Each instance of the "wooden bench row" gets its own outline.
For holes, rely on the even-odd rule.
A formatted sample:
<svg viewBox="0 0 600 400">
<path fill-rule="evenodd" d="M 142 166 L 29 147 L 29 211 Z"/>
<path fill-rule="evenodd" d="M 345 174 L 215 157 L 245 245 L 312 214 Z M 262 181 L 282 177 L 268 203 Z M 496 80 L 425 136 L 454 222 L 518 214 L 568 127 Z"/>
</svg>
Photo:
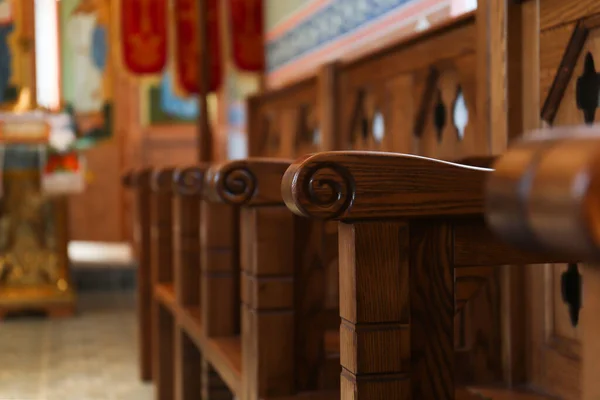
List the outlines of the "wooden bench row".
<svg viewBox="0 0 600 400">
<path fill-rule="evenodd" d="M 484 222 L 485 185 L 493 171 L 443 162 L 473 155 L 483 156 L 468 163 L 488 166 L 487 154 L 502 154 L 509 140 L 543 124 L 556 126 L 592 122 L 594 114 L 586 88 L 593 88 L 593 60 L 598 8 L 588 0 L 577 3 L 546 0 L 514 2 L 479 0 L 479 10 L 360 58 L 344 59 L 323 68 L 318 75 L 276 91 L 264 93 L 249 100 L 249 154 L 253 157 L 284 157 L 265 159 L 255 158 L 217 165 L 200 165 L 187 169 L 146 170 L 133 174 L 127 181 L 137 182 L 141 312 L 143 333 L 154 332 L 153 339 L 141 338 L 145 377 L 152 375 L 147 366 L 153 364 L 159 399 L 240 397 L 244 399 L 289 398 L 308 392 L 315 398 L 338 397 L 341 370 L 341 398 L 394 399 L 444 399 L 469 395 L 458 384 L 499 382 L 511 384 L 525 382 L 524 349 L 528 344 L 504 308 L 519 309 L 523 288 L 506 273 L 501 284 L 493 266 L 515 263 L 569 261 L 563 257 L 535 254 L 521 252 L 497 239 Z M 535 383 L 566 398 L 579 398 L 579 387 L 555 371 L 544 364 Z M 296 160 L 307 153 L 336 149 L 381 150 L 394 153 L 319 153 Z M 467 119 L 454 116 L 460 103 L 466 105 Z M 514 240 L 527 227 L 522 224 L 509 231 Z M 518 215 L 523 199 L 505 213 Z M 518 163 L 513 179 L 517 180 L 526 167 Z M 437 158 L 424 159 L 408 153 Z"/>
<path fill-rule="evenodd" d="M 341 399 L 439 399 L 468 398 L 454 383 L 454 315 L 494 266 L 599 259 L 600 247 L 594 239 L 595 220 L 579 220 L 577 211 L 595 199 L 595 186 L 589 183 L 574 191 L 573 186 L 583 174 L 595 175 L 594 159 L 600 151 L 600 134 L 591 140 L 559 140 L 550 152 L 542 141 L 517 148 L 499 160 L 497 171 L 402 154 L 346 152 L 321 153 L 293 162 L 268 159 L 251 159 L 176 171 L 167 169 L 152 175 L 142 172 L 154 188 L 148 219 L 154 221 L 153 245 L 158 250 L 152 263 L 156 314 L 155 363 L 159 398 L 172 398 L 177 387 L 182 398 L 218 398 L 236 395 L 240 398 L 289 398 L 310 391 L 313 398 L 340 398 L 337 388 L 341 362 Z M 315 229 L 324 225 L 295 217 L 283 204 L 284 199 L 291 211 L 310 218 L 339 220 L 340 304 L 341 329 L 337 339 L 323 297 L 324 277 L 318 263 L 307 261 L 320 246 L 304 246 L 322 238 Z M 496 237 L 484 221 L 488 185 L 488 216 L 492 226 L 516 244 L 523 244 L 538 251 L 521 251 Z M 212 322 L 228 321 L 232 331 L 213 335 Z M 231 236 L 235 215 L 239 214 L 239 239 Z M 533 181 L 528 191 L 517 191 L 531 176 L 533 167 Z M 240 245 L 240 266 L 234 260 L 236 239 Z M 171 212 L 167 212 L 167 193 L 174 193 Z M 533 205 L 530 212 L 519 214 L 525 201 Z M 219 241 L 217 232 L 226 232 L 231 241 Z M 203 290 L 214 284 L 212 296 L 203 296 Z M 175 251 L 173 265 L 163 254 Z M 544 196 L 557 195 L 560 201 L 553 203 Z M 169 214 L 177 221 L 170 225 L 164 223 Z M 581 155 L 577 163 L 569 161 L 573 154 Z M 173 249 L 165 244 L 173 233 Z M 218 313 L 219 320 L 211 319 L 211 313 Z M 333 355 L 339 349 L 339 360 Z"/>
</svg>

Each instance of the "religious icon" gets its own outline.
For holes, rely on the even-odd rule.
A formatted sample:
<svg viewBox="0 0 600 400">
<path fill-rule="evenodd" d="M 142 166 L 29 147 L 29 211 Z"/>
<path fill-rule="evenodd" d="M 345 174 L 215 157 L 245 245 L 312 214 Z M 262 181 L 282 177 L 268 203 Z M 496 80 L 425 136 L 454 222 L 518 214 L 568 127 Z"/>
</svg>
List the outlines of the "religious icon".
<svg viewBox="0 0 600 400">
<path fill-rule="evenodd" d="M 27 109 L 33 106 L 31 102 L 31 90 L 35 79 L 34 56 L 34 45 L 33 30 L 27 27 L 24 20 L 25 13 L 31 10 L 32 0 L 0 0 L 0 108 L 6 110 L 18 108 Z"/>
<path fill-rule="evenodd" d="M 14 101 L 14 95 L 9 90 L 9 86 L 12 75 L 12 57 L 8 39 L 9 35 L 14 31 L 14 18 L 12 4 L 7 0 L 0 0 L 0 103 L 5 101 L 5 99 L 13 97 Z"/>
<path fill-rule="evenodd" d="M 69 19 L 68 36 L 72 46 L 73 53 L 73 77 L 76 90 L 73 105 L 75 112 L 80 113 L 88 113 L 100 110 L 102 107 L 102 74 L 103 70 L 95 63 L 92 56 L 93 38 L 97 23 L 97 9 L 95 0 L 81 0 L 74 10 Z"/>
<path fill-rule="evenodd" d="M 96 139 L 107 138 L 110 134 L 111 107 L 110 96 L 110 73 L 108 49 L 109 43 L 109 23 L 110 17 L 109 2 L 105 0 L 79 0 L 69 17 L 66 28 L 66 34 L 69 48 L 64 50 L 70 52 L 69 62 L 72 73 L 71 82 L 73 89 L 66 94 L 67 111 L 71 114 L 75 122 L 75 126 L 79 135 Z"/>
</svg>

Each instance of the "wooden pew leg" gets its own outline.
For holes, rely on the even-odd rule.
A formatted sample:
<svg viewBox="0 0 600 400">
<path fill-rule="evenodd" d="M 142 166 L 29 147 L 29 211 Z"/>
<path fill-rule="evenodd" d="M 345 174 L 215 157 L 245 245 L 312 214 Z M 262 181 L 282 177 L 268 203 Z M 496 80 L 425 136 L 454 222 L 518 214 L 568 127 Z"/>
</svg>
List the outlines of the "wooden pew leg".
<svg viewBox="0 0 600 400">
<path fill-rule="evenodd" d="M 174 354 L 175 322 L 173 316 L 159 304 L 154 304 L 155 314 L 154 320 L 156 325 L 154 338 L 153 365 L 153 377 L 155 382 L 156 396 L 156 400 L 170 400 L 174 398 L 174 369 L 175 369 Z"/>
<path fill-rule="evenodd" d="M 152 284 L 150 280 L 150 272 L 146 263 L 140 263 L 138 270 L 138 277 L 137 281 L 138 287 L 138 328 L 140 375 L 141 381 L 148 381 L 152 380 L 152 334 L 153 330 L 152 315 Z"/>
<path fill-rule="evenodd" d="M 292 395 L 295 387 L 294 362 L 294 250 L 294 217 L 284 206 L 243 209 L 241 215 L 242 279 L 242 400 L 253 400 Z"/>
<path fill-rule="evenodd" d="M 201 372 L 201 397 L 194 398 L 194 400 L 200 399 L 207 400 L 232 400 L 233 396 L 226 385 L 218 374 L 206 359 L 202 359 Z"/>
<path fill-rule="evenodd" d="M 411 399 L 410 388 L 410 362 L 411 358 L 409 300 L 408 229 L 405 224 L 396 222 L 363 222 L 351 224 L 339 223 L 340 289 L 340 315 L 342 319 L 340 334 L 340 361 L 342 366 L 341 383 L 341 400 L 398 400 Z M 414 399 L 424 399 L 427 397 L 414 397 Z"/>
<path fill-rule="evenodd" d="M 453 240 L 452 227 L 445 223 L 421 221 L 410 226 L 399 222 L 364 222 L 339 225 L 340 275 L 340 314 L 342 319 L 340 338 L 342 373 L 341 400 L 391 400 L 426 399 L 447 400 L 454 399 L 453 330 L 454 305 Z"/>
<path fill-rule="evenodd" d="M 411 318 L 410 331 L 412 362 L 411 393 L 413 399 L 424 399 L 449 400 L 455 398 L 454 377 L 454 286 L 453 227 L 447 223 L 432 221 L 420 221 L 410 225 L 409 292 L 410 312 Z"/>
<path fill-rule="evenodd" d="M 202 359 L 200 352 L 193 342 L 187 335 L 183 329 L 177 327 L 175 341 L 176 367 L 175 371 L 176 381 L 176 395 L 175 399 L 180 400 L 196 400 L 200 399 L 202 394 L 200 380 L 201 373 Z"/>
<path fill-rule="evenodd" d="M 582 400 L 595 400 L 600 399 L 600 319 L 597 318 L 600 313 L 600 300 L 598 296 L 600 292 L 600 266 L 585 265 L 582 269 L 583 283 L 583 300 L 581 312 L 582 316 L 582 367 Z"/>
</svg>

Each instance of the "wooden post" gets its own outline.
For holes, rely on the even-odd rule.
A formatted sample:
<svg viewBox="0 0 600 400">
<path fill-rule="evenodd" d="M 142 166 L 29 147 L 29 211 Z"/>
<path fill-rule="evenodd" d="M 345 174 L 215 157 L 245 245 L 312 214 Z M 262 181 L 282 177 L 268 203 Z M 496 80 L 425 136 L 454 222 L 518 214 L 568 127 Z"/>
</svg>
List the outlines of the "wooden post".
<svg viewBox="0 0 600 400">
<path fill-rule="evenodd" d="M 240 333 L 239 288 L 238 220 L 238 212 L 236 208 L 228 205 L 214 203 L 204 198 L 201 203 L 201 214 L 203 218 L 200 235 L 201 245 L 201 315 L 203 334 L 209 338 L 223 336 L 233 336 Z M 202 369 L 202 391 L 204 400 L 218 400 L 232 397 L 225 383 L 208 362 L 204 359 Z"/>
<path fill-rule="evenodd" d="M 341 400 L 374 400 L 436 398 L 432 397 L 411 397 L 411 335 L 409 287 L 408 230 L 405 224 L 397 222 L 377 222 L 369 223 L 339 224 L 340 287 L 340 314 L 342 321 L 340 331 L 340 359 L 342 367 Z M 425 378 L 424 385 L 436 377 Z"/>
<path fill-rule="evenodd" d="M 600 268 L 596 265 L 584 265 L 582 269 L 583 282 L 583 286 L 582 331 L 582 342 L 584 346 L 582 353 L 582 386 L 583 400 L 595 400 L 600 399 L 600 384 L 598 378 L 598 374 L 600 370 L 600 320 L 598 317 L 600 314 L 600 299 L 598 295 L 600 292 Z"/>
<path fill-rule="evenodd" d="M 284 206 L 270 206 L 242 209 L 242 248 L 244 252 L 242 259 L 242 371 L 242 400 L 256 400 L 294 394 L 294 247 L 294 217 Z"/>
<path fill-rule="evenodd" d="M 134 249 L 138 263 L 137 270 L 137 297 L 139 356 L 139 368 L 141 381 L 152 381 L 152 300 L 151 253 L 151 208 L 150 199 L 151 195 L 150 186 L 151 169 L 145 169 L 140 171 L 132 171 L 125 179 L 124 184 L 135 191 L 133 233 Z"/>
<path fill-rule="evenodd" d="M 175 171 L 173 181 L 174 189 L 177 193 L 173 201 L 174 269 L 174 283 L 177 306 L 183 310 L 198 309 L 200 305 L 200 243 L 199 238 L 200 222 L 200 197 L 204 176 L 205 167 L 198 166 Z M 200 352 L 182 328 L 177 325 L 175 336 L 175 352 L 176 400 L 195 400 L 202 397 L 200 379 L 202 363 L 202 357 Z"/>
<path fill-rule="evenodd" d="M 152 239 L 152 266 L 151 270 L 152 280 L 152 287 L 156 288 L 159 284 L 171 284 L 173 280 L 173 273 L 172 262 L 173 258 L 172 239 L 172 190 L 173 168 L 156 171 L 152 177 L 152 184 L 153 194 L 151 199 L 152 227 L 151 235 Z M 168 310 L 164 309 L 154 297 L 152 308 L 154 326 L 153 349 L 153 376 L 156 387 L 156 395 L 158 400 L 174 398 L 174 360 L 175 320 Z"/>
</svg>

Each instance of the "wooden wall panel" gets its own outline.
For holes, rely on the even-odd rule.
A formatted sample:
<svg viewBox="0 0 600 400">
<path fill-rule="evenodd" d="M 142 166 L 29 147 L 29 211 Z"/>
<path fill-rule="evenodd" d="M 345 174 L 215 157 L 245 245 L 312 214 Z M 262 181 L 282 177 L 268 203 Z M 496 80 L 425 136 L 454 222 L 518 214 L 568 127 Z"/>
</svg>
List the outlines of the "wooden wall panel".
<svg viewBox="0 0 600 400">
<path fill-rule="evenodd" d="M 143 144 L 143 164 L 155 167 L 175 166 L 190 165 L 195 163 L 197 159 L 196 142 L 196 127 L 193 125 L 175 125 L 171 126 L 163 126 L 147 128 L 144 133 Z"/>
<path fill-rule="evenodd" d="M 90 179 L 84 192 L 69 198 L 70 240 L 112 242 L 124 241 L 122 186 L 119 178 L 121 174 L 121 158 L 119 141 L 113 139 L 98 146 L 86 152 L 89 173 Z"/>
</svg>

